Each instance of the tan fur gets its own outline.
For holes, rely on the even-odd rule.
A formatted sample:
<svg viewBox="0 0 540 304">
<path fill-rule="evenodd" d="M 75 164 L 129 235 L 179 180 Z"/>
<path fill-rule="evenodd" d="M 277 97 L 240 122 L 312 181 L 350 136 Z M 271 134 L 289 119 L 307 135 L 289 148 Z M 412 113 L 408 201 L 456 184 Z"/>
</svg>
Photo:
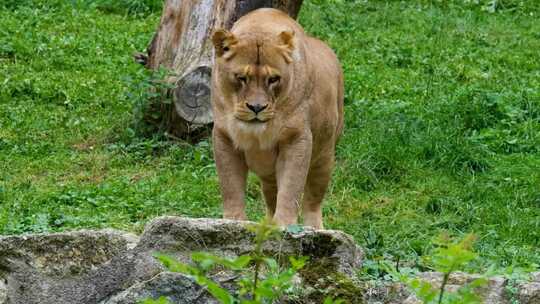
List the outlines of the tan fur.
<svg viewBox="0 0 540 304">
<path fill-rule="evenodd" d="M 245 219 L 244 194 L 248 169 L 260 177 L 267 208 L 267 216 L 282 226 L 296 223 L 300 206 L 305 225 L 322 228 L 321 203 L 329 183 L 334 165 L 335 146 L 343 127 L 343 77 L 340 65 L 333 51 L 322 42 L 305 34 L 299 24 L 284 13 L 273 9 L 259 9 L 243 17 L 236 22 L 231 31 L 217 30 L 212 38 L 216 55 L 212 81 L 212 97 L 214 117 L 213 143 L 216 163 L 224 205 L 224 218 Z"/>
</svg>

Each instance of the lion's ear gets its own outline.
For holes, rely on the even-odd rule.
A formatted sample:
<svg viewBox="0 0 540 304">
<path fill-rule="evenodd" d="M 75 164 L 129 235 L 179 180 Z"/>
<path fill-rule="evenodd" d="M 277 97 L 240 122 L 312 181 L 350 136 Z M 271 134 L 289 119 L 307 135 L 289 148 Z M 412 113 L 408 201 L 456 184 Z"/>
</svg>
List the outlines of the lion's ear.
<svg viewBox="0 0 540 304">
<path fill-rule="evenodd" d="M 279 34 L 279 37 L 284 46 L 285 46 L 291 50 L 291 51 L 295 49 L 295 35 L 294 31 L 284 31 Z"/>
<path fill-rule="evenodd" d="M 231 48 L 231 46 L 237 42 L 236 36 L 227 30 L 223 29 L 218 29 L 216 30 L 215 30 L 212 36 L 212 41 L 214 45 L 216 54 L 219 58 L 227 54 L 226 53 L 230 52 Z"/>
<path fill-rule="evenodd" d="M 296 47 L 296 42 L 295 35 L 294 31 L 284 31 L 279 34 L 279 38 L 281 42 L 280 48 L 283 50 L 283 54 L 285 59 L 287 63 L 291 63 L 293 60 L 293 52 L 295 51 Z"/>
</svg>

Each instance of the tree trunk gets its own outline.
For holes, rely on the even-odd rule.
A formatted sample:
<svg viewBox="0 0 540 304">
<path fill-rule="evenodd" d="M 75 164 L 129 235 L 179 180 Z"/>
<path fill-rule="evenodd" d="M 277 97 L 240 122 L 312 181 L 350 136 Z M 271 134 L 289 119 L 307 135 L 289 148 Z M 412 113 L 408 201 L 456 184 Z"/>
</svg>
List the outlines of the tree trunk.
<svg viewBox="0 0 540 304">
<path fill-rule="evenodd" d="M 298 14 L 303 0 L 165 0 L 164 7 L 159 27 L 147 50 L 147 55 L 136 55 L 135 59 L 150 69 L 155 70 L 163 67 L 171 71 L 173 75 L 166 78 L 166 82 L 172 84 L 174 88 L 161 93 L 162 97 L 167 98 L 171 102 L 158 101 L 149 111 L 157 111 L 161 113 L 160 124 L 171 136 L 186 139 L 196 140 L 207 135 L 212 119 L 210 96 L 210 84 L 213 49 L 211 38 L 212 33 L 215 28 L 223 28 L 230 29 L 237 19 L 255 9 L 265 7 L 272 7 L 285 11 L 295 19 Z"/>
</svg>

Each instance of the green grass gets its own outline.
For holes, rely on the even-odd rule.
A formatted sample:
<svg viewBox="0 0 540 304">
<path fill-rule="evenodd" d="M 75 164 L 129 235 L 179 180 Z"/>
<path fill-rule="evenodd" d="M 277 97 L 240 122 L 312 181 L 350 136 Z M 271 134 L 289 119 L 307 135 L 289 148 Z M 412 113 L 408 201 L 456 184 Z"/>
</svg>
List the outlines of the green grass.
<svg viewBox="0 0 540 304">
<path fill-rule="evenodd" d="M 327 41 L 338 53 L 346 74 L 346 130 L 338 149 L 338 164 L 324 208 L 326 226 L 352 234 L 371 259 L 400 259 L 414 262 L 431 249 L 431 238 L 445 231 L 458 237 L 471 232 L 477 234 L 478 270 L 493 264 L 500 266 L 538 266 L 540 262 L 540 63 L 540 10 L 535 1 L 498 1 L 495 7 L 484 1 L 341 1 L 306 0 L 299 19 L 307 31 Z M 199 217 L 219 217 L 222 211 L 209 141 L 193 146 L 139 137 L 132 127 L 133 113 L 146 73 L 130 59 L 132 53 L 146 48 L 159 21 L 159 2 L 137 0 L 5 1 L 0 8 L 0 234 L 11 234 L 57 231 L 69 229 L 111 227 L 139 231 L 152 216 L 171 214 Z M 265 212 L 255 177 L 250 177 L 248 192 L 249 217 L 255 221 Z"/>
</svg>

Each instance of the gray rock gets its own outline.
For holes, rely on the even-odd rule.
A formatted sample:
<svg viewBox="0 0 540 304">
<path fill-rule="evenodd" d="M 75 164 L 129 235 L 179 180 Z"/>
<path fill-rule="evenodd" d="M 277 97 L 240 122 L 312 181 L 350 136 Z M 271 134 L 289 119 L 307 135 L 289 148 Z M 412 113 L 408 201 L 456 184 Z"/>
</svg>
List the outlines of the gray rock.
<svg viewBox="0 0 540 304">
<path fill-rule="evenodd" d="M 160 217 L 151 222 L 144 231 L 137 249 L 143 251 L 158 251 L 175 255 L 181 260 L 189 263 L 191 252 L 200 251 L 210 252 L 220 256 L 231 257 L 249 253 L 254 249 L 253 240 L 254 234 L 245 227 L 254 223 L 219 219 L 192 219 L 173 217 Z M 325 230 L 314 230 L 310 228 L 304 228 L 298 233 L 284 232 L 282 237 L 277 240 L 270 240 L 265 243 L 264 250 L 270 255 L 286 258 L 291 255 L 298 256 L 309 256 L 311 264 L 322 259 L 331 261 L 335 268 L 328 271 L 336 271 L 354 277 L 354 270 L 361 266 L 363 252 L 356 244 L 351 236 L 339 231 Z"/>
<path fill-rule="evenodd" d="M 80 231 L 63 233 L 11 236 L 0 236 L 0 265 L 9 267 L 10 261 L 21 263 L 34 269 L 41 274 L 50 277 L 64 278 L 70 276 L 83 274 L 108 262 L 113 258 L 133 247 L 138 242 L 138 238 L 132 234 L 108 229 L 107 230 L 95 231 L 84 230 Z"/>
<path fill-rule="evenodd" d="M 400 283 L 396 282 L 369 281 L 365 283 L 364 299 L 366 303 L 371 304 L 401 304 L 406 303 L 411 300 L 417 300 L 411 296 L 411 293 L 406 286 Z"/>
<path fill-rule="evenodd" d="M 181 274 L 168 272 L 162 272 L 149 280 L 133 285 L 126 290 L 99 304 L 135 304 L 139 303 L 141 299 L 157 299 L 164 296 L 170 303 L 179 304 L 218 304 L 219 302 L 212 297 L 209 293 L 190 278 Z"/>
<path fill-rule="evenodd" d="M 106 295 L 115 289 L 116 284 L 108 284 L 123 277 L 123 273 L 114 271 L 118 268 L 118 258 L 128 253 L 136 239 L 133 235 L 111 230 L 102 231 L 82 231 L 63 233 L 0 237 L 0 279 L 4 284 L 5 292 L 0 291 L 0 295 L 5 294 L 6 302 L 15 304 L 52 303 L 96 303 L 98 298 Z"/>
<path fill-rule="evenodd" d="M 502 277 L 495 276 L 488 279 L 487 284 L 484 286 L 476 290 L 479 296 L 481 296 L 485 304 L 491 304 L 506 303 L 506 290 L 507 280 Z M 471 274 L 460 272 L 455 272 L 450 275 L 445 291 L 454 292 L 475 280 L 482 278 L 482 276 L 477 274 Z M 421 278 L 432 284 L 435 288 L 439 289 L 442 283 L 443 277 L 443 273 L 433 272 L 425 272 L 420 275 Z"/>
<path fill-rule="evenodd" d="M 7 303 L 7 283 L 5 279 L 1 278 L 0 281 L 0 304 L 4 304 Z"/>
<path fill-rule="evenodd" d="M 535 304 L 540 304 L 540 282 L 530 282 L 532 283 L 527 283 L 519 284 L 518 287 L 518 291 L 517 298 L 519 299 L 520 303 Z"/>
<path fill-rule="evenodd" d="M 530 282 L 522 283 L 517 285 L 517 293 L 513 295 L 508 294 L 507 286 L 508 280 L 499 276 L 489 278 L 486 285 L 476 290 L 483 300 L 484 304 L 507 304 L 514 303 L 509 299 L 517 299 L 520 304 L 540 304 L 540 290 L 539 273 L 532 273 Z M 372 304 L 420 304 L 423 303 L 407 290 L 407 287 L 399 283 L 391 283 L 378 283 L 365 289 L 366 302 Z M 455 292 L 461 287 L 481 277 L 479 274 L 470 274 L 459 272 L 451 274 L 445 290 L 449 292 Z M 419 274 L 420 278 L 432 284 L 433 287 L 440 288 L 443 276 L 441 273 L 433 272 L 427 272 Z"/>
<path fill-rule="evenodd" d="M 192 298 L 176 296 L 184 291 L 201 297 L 188 303 L 211 303 L 207 294 L 189 279 L 183 276 L 164 273 L 162 267 L 153 256 L 157 252 L 171 255 L 184 262 L 189 262 L 193 251 L 205 251 L 226 257 L 233 257 L 253 251 L 253 234 L 245 227 L 251 223 L 216 219 L 189 219 L 174 217 L 160 217 L 148 224 L 140 239 L 131 235 L 109 230 L 101 231 L 84 231 L 44 235 L 0 237 L 0 301 L 11 304 L 53 304 L 136 303 L 138 297 L 170 296 L 173 301 L 181 301 Z M 338 273 L 353 278 L 355 269 L 361 265 L 362 252 L 351 237 L 339 231 L 317 231 L 306 229 L 298 233 L 284 233 L 280 239 L 268 242 L 264 247 L 265 251 L 283 261 L 290 255 L 302 255 L 311 257 L 308 265 L 325 265 L 325 271 Z"/>
</svg>

